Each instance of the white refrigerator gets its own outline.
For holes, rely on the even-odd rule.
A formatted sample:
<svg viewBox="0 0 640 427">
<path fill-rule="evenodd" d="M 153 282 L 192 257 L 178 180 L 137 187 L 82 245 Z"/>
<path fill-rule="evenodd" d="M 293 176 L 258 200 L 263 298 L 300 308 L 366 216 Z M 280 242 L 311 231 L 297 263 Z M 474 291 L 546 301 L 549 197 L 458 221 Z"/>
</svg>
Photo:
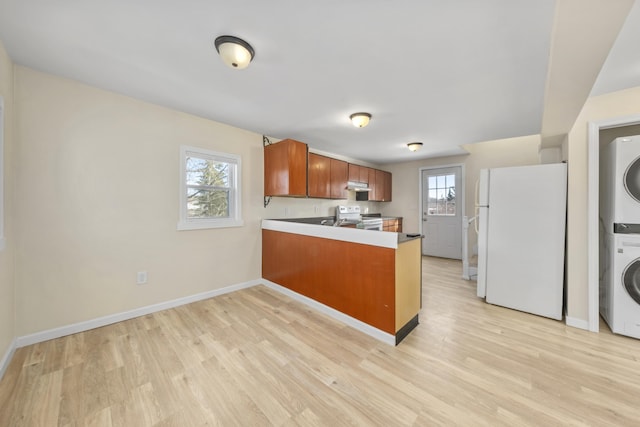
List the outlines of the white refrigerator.
<svg viewBox="0 0 640 427">
<path fill-rule="evenodd" d="M 567 182 L 567 169 L 564 163 L 490 169 L 481 169 L 476 204 L 478 219 L 478 262 L 477 293 L 479 297 L 487 297 L 485 302 L 555 319 L 562 320 L 565 245 Z"/>
</svg>

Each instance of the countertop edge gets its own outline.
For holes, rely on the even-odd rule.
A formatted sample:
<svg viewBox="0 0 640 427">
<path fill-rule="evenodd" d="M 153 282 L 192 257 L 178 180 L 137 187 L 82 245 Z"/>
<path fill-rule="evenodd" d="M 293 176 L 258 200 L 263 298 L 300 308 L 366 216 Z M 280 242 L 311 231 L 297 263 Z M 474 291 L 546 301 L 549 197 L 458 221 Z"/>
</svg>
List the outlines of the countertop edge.
<svg viewBox="0 0 640 427">
<path fill-rule="evenodd" d="M 343 227 L 336 227 L 276 220 L 262 219 L 262 229 L 303 235 L 342 241 L 397 249 L 399 242 L 399 235 L 404 233 L 387 232 L 371 230 L 367 230 Z"/>
</svg>

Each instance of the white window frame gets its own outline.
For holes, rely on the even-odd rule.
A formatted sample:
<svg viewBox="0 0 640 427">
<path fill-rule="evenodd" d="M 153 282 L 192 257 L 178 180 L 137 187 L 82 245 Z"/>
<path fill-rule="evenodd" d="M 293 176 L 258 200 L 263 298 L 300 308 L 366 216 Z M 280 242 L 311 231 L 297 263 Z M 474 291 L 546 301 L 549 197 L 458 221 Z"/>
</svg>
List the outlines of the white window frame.
<svg viewBox="0 0 640 427">
<path fill-rule="evenodd" d="M 5 249 L 6 245 L 6 241 L 4 233 L 4 176 L 5 172 L 4 165 L 4 133 L 5 129 L 4 124 L 4 98 L 0 95 L 0 251 Z"/>
<path fill-rule="evenodd" d="M 180 195 L 179 199 L 180 207 L 179 221 L 177 227 L 178 230 L 189 230 L 218 228 L 239 227 L 244 225 L 241 212 L 241 160 L 240 156 L 234 154 L 222 153 L 195 147 L 182 145 L 180 148 Z M 214 161 L 228 163 L 234 167 L 234 173 L 232 173 L 232 181 L 230 187 L 229 214 L 229 218 L 189 218 L 187 211 L 187 191 L 186 168 L 186 159 L 190 156 L 209 159 Z"/>
</svg>

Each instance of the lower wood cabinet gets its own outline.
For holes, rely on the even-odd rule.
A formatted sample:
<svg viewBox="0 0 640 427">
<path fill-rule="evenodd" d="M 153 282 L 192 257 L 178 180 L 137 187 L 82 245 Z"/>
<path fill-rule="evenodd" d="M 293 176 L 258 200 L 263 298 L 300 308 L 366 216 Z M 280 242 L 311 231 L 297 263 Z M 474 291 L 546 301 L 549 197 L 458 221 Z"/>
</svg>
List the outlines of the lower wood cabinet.
<svg viewBox="0 0 640 427">
<path fill-rule="evenodd" d="M 421 263 L 420 240 L 416 239 L 398 244 L 398 248 L 392 248 L 262 229 L 262 277 L 277 284 L 321 303 L 396 337 L 396 345 L 417 323 L 421 297 Z M 366 233 L 358 229 L 357 233 Z"/>
<path fill-rule="evenodd" d="M 383 219 L 383 231 L 397 232 L 401 233 L 402 231 L 402 218 L 385 218 L 387 219 Z"/>
</svg>

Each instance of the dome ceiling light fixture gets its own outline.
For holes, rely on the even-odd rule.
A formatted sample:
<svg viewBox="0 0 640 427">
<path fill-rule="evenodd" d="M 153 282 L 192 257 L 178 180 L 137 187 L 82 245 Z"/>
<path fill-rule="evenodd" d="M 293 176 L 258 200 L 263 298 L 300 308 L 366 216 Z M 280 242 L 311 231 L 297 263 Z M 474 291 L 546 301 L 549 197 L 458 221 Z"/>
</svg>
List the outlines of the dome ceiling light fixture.
<svg viewBox="0 0 640 427">
<path fill-rule="evenodd" d="M 370 113 L 363 112 L 359 112 L 350 115 L 350 119 L 352 123 L 355 127 L 362 128 L 368 125 L 369 122 L 372 116 Z"/>
<path fill-rule="evenodd" d="M 422 142 L 410 142 L 412 143 L 408 143 L 407 146 L 410 151 L 414 152 L 422 148 L 423 144 Z"/>
<path fill-rule="evenodd" d="M 225 64 L 234 69 L 242 69 L 246 68 L 255 56 L 254 50 L 249 43 L 239 38 L 233 36 L 226 35 L 215 38 L 214 44 L 217 51 Z"/>
</svg>

